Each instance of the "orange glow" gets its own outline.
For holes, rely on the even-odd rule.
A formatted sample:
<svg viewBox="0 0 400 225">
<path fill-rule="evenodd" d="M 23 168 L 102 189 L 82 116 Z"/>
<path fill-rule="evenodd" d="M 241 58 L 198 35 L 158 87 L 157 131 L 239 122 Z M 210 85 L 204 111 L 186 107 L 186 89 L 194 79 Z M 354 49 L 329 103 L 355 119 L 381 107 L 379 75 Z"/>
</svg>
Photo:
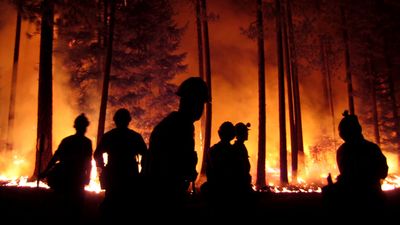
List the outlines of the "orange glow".
<svg viewBox="0 0 400 225">
<path fill-rule="evenodd" d="M 219 19 L 209 23 L 212 70 L 213 98 L 213 117 L 211 145 L 219 141 L 217 132 L 219 125 L 225 121 L 250 123 L 249 140 L 245 143 L 249 152 L 253 184 L 256 180 L 258 137 L 258 103 L 257 54 L 256 43 L 240 33 L 239 27 L 246 27 L 255 20 L 254 16 L 233 9 L 223 1 L 209 1 L 209 11 L 218 11 Z M 335 156 L 336 148 L 322 149 L 316 158 L 311 150 L 327 137 L 332 138 L 332 119 L 327 114 L 322 114 L 320 98 L 321 92 L 319 74 L 312 74 L 300 79 L 301 85 L 300 89 L 302 106 L 305 165 L 300 167 L 297 181 L 291 180 L 290 139 L 289 126 L 287 122 L 288 158 L 289 186 L 281 187 L 279 179 L 279 139 L 277 74 L 273 33 L 267 33 L 266 37 L 267 135 L 266 169 L 267 182 L 274 192 L 321 192 L 321 186 L 326 184 L 326 178 L 330 172 L 333 178 L 338 175 Z M 9 18 L 0 32 L 0 97 L 2 104 L 0 111 L 0 153 L 0 181 L 7 181 L 8 185 L 27 186 L 36 186 L 36 182 L 27 182 L 27 177 L 32 174 L 34 169 L 36 137 L 39 46 L 39 34 L 29 39 L 26 35 L 21 35 L 21 47 L 17 89 L 14 150 L 10 152 L 1 151 L 5 144 L 7 128 L 8 104 L 15 26 L 15 10 L 10 8 L 2 15 Z M 62 57 L 55 54 L 53 81 L 54 88 L 53 105 L 53 152 L 63 138 L 74 133 L 73 121 L 79 113 L 75 108 L 75 93 L 68 85 L 68 74 L 63 70 Z M 197 74 L 197 59 L 196 32 L 193 12 L 186 9 L 181 11 L 177 22 L 184 24 L 189 20 L 187 30 L 182 42 L 181 52 L 188 52 L 186 62 L 188 69 L 186 73 L 177 77 L 177 84 L 186 77 Z M 391 190 L 400 186 L 398 155 L 383 151 L 388 161 L 390 175 L 382 184 L 382 190 Z M 341 117 L 340 113 L 347 107 L 345 92 L 345 82 L 336 79 L 334 85 L 338 91 L 334 93 L 336 112 L 335 122 L 337 125 Z M 87 115 L 90 121 L 87 134 L 95 148 L 98 111 Z M 200 122 L 196 122 L 196 149 L 198 156 L 197 172 L 201 170 L 202 152 Z M 101 191 L 94 161 L 92 161 L 91 182 L 85 189 L 97 193 Z M 35 26 L 23 21 L 22 34 L 35 32 Z M 275 21 L 267 21 L 266 26 L 273 27 Z M 95 107 L 100 106 L 99 102 L 91 102 Z M 40 183 L 41 187 L 49 188 L 44 183 Z M 373 140 L 367 133 L 365 138 Z M 70 46 L 76 44 L 71 40 Z M 334 139 L 340 141 L 337 135 Z"/>
<path fill-rule="evenodd" d="M 0 184 L 4 183 L 6 187 L 7 186 L 11 186 L 30 187 L 37 187 L 37 180 L 32 181 L 28 181 L 28 177 L 26 176 L 16 177 L 12 177 L 0 175 Z M 98 193 L 105 191 L 101 189 L 97 172 L 95 165 L 95 161 L 93 159 L 92 161 L 92 167 L 90 179 L 91 177 L 91 179 L 89 184 L 85 186 L 85 190 L 89 192 L 93 192 Z M 41 181 L 39 183 L 39 187 L 48 189 L 50 187 L 45 183 Z M 17 167 L 19 166 L 14 166 Z"/>
<path fill-rule="evenodd" d="M 95 162 L 96 161 L 92 160 L 92 165 L 91 174 L 90 178 L 91 178 L 90 182 L 85 188 L 86 191 L 95 192 L 95 193 L 99 193 L 104 190 L 101 189 L 98 175 Z"/>
</svg>

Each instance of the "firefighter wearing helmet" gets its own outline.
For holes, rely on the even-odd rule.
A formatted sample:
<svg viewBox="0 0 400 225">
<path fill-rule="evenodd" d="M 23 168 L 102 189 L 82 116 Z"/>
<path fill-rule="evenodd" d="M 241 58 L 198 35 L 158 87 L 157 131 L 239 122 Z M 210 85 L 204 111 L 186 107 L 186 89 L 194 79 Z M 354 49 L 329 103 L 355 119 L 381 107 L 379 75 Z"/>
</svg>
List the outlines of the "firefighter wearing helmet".
<svg viewBox="0 0 400 225">
<path fill-rule="evenodd" d="M 244 194 L 252 192 L 252 178 L 250 172 L 251 167 L 249 159 L 248 151 L 244 143 L 244 142 L 248 140 L 248 131 L 251 123 L 245 123 L 240 122 L 235 125 L 236 139 L 233 145 L 237 165 L 235 168 L 236 179 L 235 180 L 238 192 Z"/>
<path fill-rule="evenodd" d="M 102 136 L 94 153 L 94 157 L 99 174 L 100 183 L 103 190 L 105 188 L 105 195 L 101 205 L 101 211 L 107 220 L 111 219 L 118 215 L 128 215 L 126 205 L 134 201 L 140 202 L 137 196 L 141 191 L 141 178 L 139 172 L 139 165 L 138 158 L 143 157 L 147 152 L 147 146 L 141 134 L 129 128 L 129 125 L 132 119 L 129 111 L 124 108 L 120 108 L 115 113 L 113 117 L 115 127 L 107 132 Z M 106 164 L 104 153 L 108 155 Z"/>
<path fill-rule="evenodd" d="M 90 139 L 85 136 L 89 122 L 88 118 L 83 113 L 76 117 L 73 125 L 76 131 L 76 133 L 67 137 L 63 138 L 57 149 L 48 164 L 46 168 L 39 176 L 40 179 L 46 178 L 48 186 L 53 189 L 58 196 L 64 196 L 60 199 L 64 201 L 61 203 L 70 209 L 74 208 L 77 209 L 83 205 L 84 201 L 85 193 L 84 189 L 85 185 L 89 184 L 90 179 L 92 152 L 92 143 Z"/>
<path fill-rule="evenodd" d="M 323 196 L 326 202 L 330 204 L 334 208 L 346 210 L 355 208 L 362 209 L 360 212 L 365 212 L 365 210 L 372 210 L 382 208 L 384 204 L 384 196 L 381 187 L 381 180 L 387 176 L 388 168 L 386 158 L 383 154 L 379 146 L 365 139 L 362 133 L 362 128 L 356 115 L 350 114 L 347 110 L 343 113 L 343 117 L 339 124 L 339 135 L 345 141 L 338 149 L 336 153 L 336 157 L 338 168 L 340 173 L 337 178 L 337 182 L 333 183 L 328 175 L 328 185 L 323 188 Z"/>
<path fill-rule="evenodd" d="M 159 187 L 159 183 L 163 185 L 163 192 L 155 199 L 166 200 L 161 202 L 173 202 L 179 204 L 186 198 L 189 185 L 196 179 L 197 175 L 196 167 L 197 161 L 197 154 L 195 148 L 194 134 L 195 132 L 193 123 L 201 118 L 204 109 L 204 105 L 209 99 L 208 89 L 206 84 L 200 77 L 190 77 L 181 83 L 176 93 L 180 98 L 178 110 L 172 112 L 161 121 L 152 131 L 149 143 L 149 156 L 148 161 L 145 166 L 144 171 L 148 178 L 152 187 Z M 152 190 L 157 194 L 160 190 Z"/>
</svg>

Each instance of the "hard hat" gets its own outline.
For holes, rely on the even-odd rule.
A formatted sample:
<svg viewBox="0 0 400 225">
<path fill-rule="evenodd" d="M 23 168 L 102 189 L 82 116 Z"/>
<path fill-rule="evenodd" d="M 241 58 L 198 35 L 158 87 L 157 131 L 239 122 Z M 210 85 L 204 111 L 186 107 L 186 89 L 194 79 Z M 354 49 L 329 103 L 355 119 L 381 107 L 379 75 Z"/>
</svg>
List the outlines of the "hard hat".
<svg viewBox="0 0 400 225">
<path fill-rule="evenodd" d="M 76 128 L 83 127 L 87 127 L 89 124 L 89 122 L 87 118 L 83 112 L 82 114 L 81 114 L 77 117 L 76 118 L 74 122 L 74 127 Z"/>
<path fill-rule="evenodd" d="M 219 128 L 218 133 L 221 139 L 233 139 L 235 135 L 235 128 L 233 124 L 231 122 L 227 121 L 223 123 L 222 123 Z"/>
<path fill-rule="evenodd" d="M 250 129 L 248 128 L 252 125 L 249 123 L 247 123 L 245 124 L 241 122 L 240 122 L 236 124 L 235 127 L 237 133 L 241 133 L 246 132 Z"/>
<path fill-rule="evenodd" d="M 181 83 L 176 93 L 179 97 L 186 98 L 197 99 L 204 102 L 209 102 L 210 98 L 208 89 L 207 85 L 204 81 L 204 80 L 199 77 L 190 77 Z"/>
<path fill-rule="evenodd" d="M 130 112 L 128 110 L 124 108 L 119 108 L 121 109 L 118 109 L 114 115 L 113 120 L 117 123 L 121 122 L 124 123 L 129 123 L 131 120 Z"/>
<path fill-rule="evenodd" d="M 362 131 L 362 129 L 357 116 L 353 114 L 349 114 L 349 113 L 346 109 L 343 114 L 342 113 L 343 117 L 339 124 L 339 131 L 345 133 L 361 133 Z"/>
</svg>

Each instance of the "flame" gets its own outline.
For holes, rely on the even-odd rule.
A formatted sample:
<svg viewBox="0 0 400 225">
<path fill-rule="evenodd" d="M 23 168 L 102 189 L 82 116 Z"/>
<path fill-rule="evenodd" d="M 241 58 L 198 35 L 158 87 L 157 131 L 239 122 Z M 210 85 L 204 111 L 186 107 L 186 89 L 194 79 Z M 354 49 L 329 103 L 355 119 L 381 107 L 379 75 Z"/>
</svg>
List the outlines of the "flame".
<svg viewBox="0 0 400 225">
<path fill-rule="evenodd" d="M 7 177 L 3 176 L 0 176 L 0 184 L 4 182 L 4 186 L 10 186 L 29 187 L 39 187 L 48 189 L 49 187 L 47 184 L 41 181 L 40 180 L 39 184 L 38 186 L 37 180 L 33 181 L 28 181 L 28 177 L 27 176 L 23 176 L 15 179 L 11 179 Z"/>
<path fill-rule="evenodd" d="M 388 175 L 388 176 L 383 182 L 381 188 L 382 186 L 382 190 L 386 191 L 393 190 L 397 188 L 400 188 L 400 176 L 391 174 L 392 175 Z"/>
<path fill-rule="evenodd" d="M 50 187 L 45 183 L 41 181 L 39 181 L 39 185 L 38 186 L 37 180 L 32 181 L 28 181 L 28 176 L 22 176 L 18 178 L 12 178 L 2 175 L 0 175 L 0 187 L 1 185 L 8 186 L 29 187 L 37 187 L 49 189 Z M 101 189 L 97 171 L 95 162 L 93 159 L 91 163 L 92 165 L 90 179 L 90 180 L 89 184 L 85 186 L 85 190 L 89 192 L 99 193 L 104 191 L 105 190 Z"/>
<path fill-rule="evenodd" d="M 254 15 L 248 15 L 240 10 L 220 10 L 232 8 L 223 1 L 210 1 L 210 11 L 218 7 L 221 20 L 209 24 L 211 33 L 209 42 L 212 43 L 213 83 L 219 85 L 213 85 L 213 118 L 211 143 L 218 142 L 217 128 L 223 121 L 240 122 L 250 122 L 252 125 L 246 145 L 249 152 L 253 182 L 255 184 L 258 147 L 257 143 L 258 123 L 257 75 L 256 44 L 240 33 L 238 27 L 247 27 L 250 22 L 254 21 Z M 330 151 L 320 153 L 318 160 L 313 155 L 312 149 L 322 138 L 320 133 L 329 133 L 323 127 L 330 127 L 332 119 L 315 109 L 319 101 L 314 93 L 319 92 L 317 74 L 310 74 L 308 78 L 303 78 L 301 89 L 304 136 L 305 157 L 296 181 L 292 181 L 290 170 L 290 159 L 291 149 L 288 145 L 288 161 L 289 183 L 293 185 L 282 186 L 279 182 L 280 173 L 279 168 L 279 139 L 276 131 L 278 126 L 276 65 L 271 63 L 266 65 L 267 69 L 267 145 L 266 174 L 270 190 L 276 192 L 320 192 L 322 187 L 326 182 L 327 173 L 331 173 L 333 177 L 338 175 L 335 157 L 335 147 Z M 0 184 L 33 187 L 37 185 L 36 181 L 28 182 L 27 174 L 33 171 L 34 163 L 37 103 L 37 66 L 39 55 L 39 34 L 29 39 L 22 34 L 21 41 L 20 69 L 19 69 L 15 132 L 18 136 L 14 140 L 25 140 L 16 142 L 13 153 L 3 153 L 0 157 Z M 67 84 L 68 75 L 63 70 L 62 59 L 57 56 L 54 63 L 54 110 L 53 149 L 55 149 L 62 139 L 73 132 L 72 122 L 77 113 L 72 106 L 70 97 L 75 95 Z M 2 61 L 0 69 L 0 98 L 4 106 L 8 105 L 9 84 L 8 75 L 11 74 L 13 37 L 15 30 L 14 20 L 6 20 L 6 24 L 0 34 L 0 54 Z M 194 23 L 190 23 L 187 28 L 189 32 L 183 37 L 181 50 L 189 53 L 186 62 L 189 67 L 186 75 L 197 74 L 196 41 Z M 382 183 L 382 189 L 386 191 L 399 188 L 400 184 L 397 154 L 385 152 L 390 170 L 389 175 Z M 92 161 L 91 179 L 85 190 L 97 193 L 101 192 L 98 176 L 94 161 Z M 89 117 L 91 121 L 88 132 L 88 137 L 96 144 L 95 133 L 97 112 L 93 112 Z M 336 99 L 335 106 L 338 110 L 346 108 L 345 91 L 338 91 L 335 95 Z M 7 123 L 3 121 L 7 113 L 2 106 L 0 110 L 0 135 L 3 135 Z M 179 21 L 183 24 L 187 24 L 187 18 L 195 19 L 190 10 L 183 10 Z M 36 27 L 23 21 L 22 33 L 33 33 Z M 200 163 L 202 158 L 202 137 L 195 140 Z M 7 18 L 14 18 L 15 10 L 11 7 L 4 11 Z M 345 83 L 338 79 L 334 85 L 338 90 L 344 90 Z M 266 41 L 266 52 L 275 52 L 274 46 L 269 45 L 274 42 Z M 46 184 L 39 182 L 40 187 L 48 188 Z M 4 136 L 0 136 L 0 144 L 3 145 Z M 75 41 L 70 41 L 69 46 L 75 45 Z M 334 120 L 338 124 L 340 114 Z M 267 38 L 272 38 L 271 34 L 267 33 Z M 198 172 L 202 164 L 198 163 Z M 290 141 L 289 131 L 287 140 Z M 196 126 L 196 132 L 200 131 Z"/>
<path fill-rule="evenodd" d="M 100 186 L 99 177 L 97 172 L 95 160 L 93 158 L 91 163 L 92 165 L 91 171 L 90 180 L 89 184 L 85 186 L 85 190 L 91 192 L 99 193 L 103 191 L 104 191 Z"/>
</svg>

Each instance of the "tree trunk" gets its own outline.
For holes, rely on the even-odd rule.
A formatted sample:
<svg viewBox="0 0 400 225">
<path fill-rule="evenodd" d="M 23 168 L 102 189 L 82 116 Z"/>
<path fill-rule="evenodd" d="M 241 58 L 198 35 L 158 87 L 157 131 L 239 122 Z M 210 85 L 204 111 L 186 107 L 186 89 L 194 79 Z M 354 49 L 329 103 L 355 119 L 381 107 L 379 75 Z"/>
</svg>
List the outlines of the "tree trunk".
<svg viewBox="0 0 400 225">
<path fill-rule="evenodd" d="M 112 56 L 113 40 L 114 30 L 116 1 L 115 0 L 111 0 L 111 4 L 110 17 L 108 33 L 107 46 L 107 50 L 105 62 L 105 67 L 104 71 L 103 84 L 102 92 L 100 109 L 99 118 L 97 138 L 97 144 L 98 144 L 102 137 L 104 133 L 106 114 L 108 95 L 109 84 L 111 68 L 112 60 Z"/>
<path fill-rule="evenodd" d="M 202 79 L 206 78 L 204 76 L 204 61 L 203 50 L 204 52 L 203 45 L 203 36 L 202 38 L 203 33 L 202 22 L 205 18 L 203 18 L 207 15 L 204 15 L 201 9 L 202 9 L 201 2 L 200 0 L 196 0 L 196 26 L 197 34 L 198 54 L 198 63 L 199 75 Z"/>
<path fill-rule="evenodd" d="M 321 59 L 321 63 L 323 74 L 324 99 L 325 101 L 326 99 L 326 104 L 324 107 L 330 110 L 332 121 L 333 140 L 335 140 L 336 136 L 336 129 L 334 113 L 333 97 L 331 81 L 331 70 L 329 62 L 329 52 L 330 46 L 327 40 L 324 39 L 327 38 L 321 35 L 320 38 L 320 43 L 321 51 L 320 49 Z"/>
<path fill-rule="evenodd" d="M 326 61 L 327 77 L 327 83 L 329 99 L 329 102 L 331 113 L 332 122 L 333 136 L 334 141 L 336 138 L 336 132 L 335 115 L 335 109 L 333 99 L 332 81 L 332 77 L 331 73 L 332 71 L 331 69 L 329 57 L 331 50 L 331 45 L 329 39 L 326 43 L 325 48 Z M 336 140 L 334 143 L 335 148 L 336 150 Z"/>
<path fill-rule="evenodd" d="M 380 136 L 379 125 L 377 105 L 377 101 L 376 96 L 377 98 L 376 86 L 375 81 L 376 83 L 376 75 L 374 71 L 373 65 L 372 54 L 371 55 L 368 49 L 367 63 L 368 65 L 368 74 L 370 77 L 369 81 L 370 85 L 370 91 L 372 103 L 373 120 L 374 128 L 374 133 L 375 143 L 380 146 Z"/>
<path fill-rule="evenodd" d="M 298 156 L 298 150 L 297 143 L 298 145 L 296 126 L 294 115 L 293 90 L 293 81 L 291 71 L 291 60 L 290 49 L 289 45 L 292 43 L 289 43 L 287 27 L 287 10 L 283 10 L 281 21 L 282 19 L 281 25 L 283 30 L 283 34 L 284 54 L 284 58 L 286 69 L 286 77 L 288 93 L 288 101 L 289 119 L 291 142 L 291 156 L 292 162 L 291 160 L 292 170 L 292 182 L 297 182 Z M 287 5 L 286 3 L 285 7 L 286 9 Z"/>
<path fill-rule="evenodd" d="M 99 49 L 101 49 L 105 46 L 104 41 L 105 43 L 104 36 L 105 36 L 103 30 L 105 29 L 104 28 L 108 25 L 103 23 L 103 20 L 106 21 L 106 17 L 107 15 L 102 12 L 102 2 L 104 2 L 104 0 L 97 0 L 97 41 Z M 97 57 L 97 70 L 100 75 L 102 71 L 103 59 L 103 54 L 98 54 Z"/>
<path fill-rule="evenodd" d="M 212 106 L 211 102 L 212 96 L 212 91 L 211 72 L 210 51 L 209 41 L 208 24 L 207 13 L 206 0 L 201 0 L 201 7 L 203 18 L 203 33 L 205 56 L 205 72 L 206 78 L 205 80 L 207 84 L 209 91 L 210 101 L 206 103 L 206 119 L 205 130 L 204 145 L 204 149 L 210 149 L 211 137 L 212 115 Z"/>
<path fill-rule="evenodd" d="M 348 101 L 350 114 L 355 114 L 354 100 L 353 95 L 352 76 L 351 71 L 350 54 L 347 25 L 346 17 L 345 6 L 344 0 L 342 0 L 340 5 L 340 9 L 342 26 L 342 32 L 344 44 L 345 52 L 345 59 L 346 73 L 346 77 L 348 96 Z"/>
<path fill-rule="evenodd" d="M 104 79 L 104 77 L 105 71 L 104 73 L 105 65 L 105 60 L 107 53 L 107 44 L 108 26 L 109 22 L 108 19 L 109 11 L 108 13 L 109 7 L 109 0 L 98 0 L 97 5 L 98 8 L 97 13 L 98 20 L 97 35 L 97 39 L 99 50 L 99 54 L 97 54 L 97 63 L 96 68 L 100 77 L 102 74 Z M 96 83 L 97 89 L 95 94 L 100 95 L 102 91 L 102 87 L 103 85 L 100 81 L 102 80 L 98 79 L 100 80 Z"/>
<path fill-rule="evenodd" d="M 258 67 L 258 74 L 259 96 L 259 123 L 258 146 L 257 171 L 256 185 L 258 188 L 262 188 L 266 186 L 266 123 L 266 101 L 265 78 L 265 66 L 264 43 L 263 20 L 262 0 L 257 0 L 257 33 Z"/>
<path fill-rule="evenodd" d="M 204 16 L 201 9 L 201 4 L 200 0 L 196 0 L 196 27 L 197 33 L 198 55 L 198 63 L 199 75 L 203 80 L 205 79 L 204 70 L 204 58 L 203 51 L 204 53 L 203 42 L 203 34 L 202 21 L 204 18 Z M 208 148 L 205 148 L 204 141 L 205 127 L 205 123 L 206 121 L 205 116 L 202 116 L 200 123 L 200 124 L 201 145 L 203 152 L 202 162 L 200 176 L 205 176 L 207 164 L 208 150 Z"/>
<path fill-rule="evenodd" d="M 323 104 L 322 106 L 324 110 L 329 109 L 330 105 L 329 103 L 329 99 L 327 75 L 327 62 L 325 48 L 325 39 L 324 41 L 325 36 L 324 35 L 320 35 L 319 37 L 320 45 L 320 58 L 322 75 L 322 79 L 323 97 Z"/>
<path fill-rule="evenodd" d="M 280 180 L 282 184 L 288 184 L 287 156 L 286 135 L 286 129 L 285 106 L 285 96 L 284 77 L 283 52 L 282 41 L 281 18 L 281 11 L 280 0 L 275 0 L 276 12 L 276 26 L 277 32 L 276 36 L 277 46 L 278 71 L 278 81 L 279 103 L 279 122 L 280 144 Z"/>
<path fill-rule="evenodd" d="M 39 173 L 44 170 L 52 156 L 52 82 L 52 61 L 53 39 L 54 15 L 54 6 L 52 0 L 43 0 L 41 7 L 42 12 L 41 19 L 41 30 L 40 51 L 39 74 L 38 101 L 38 113 L 37 134 L 36 147 L 37 145 L 36 158 L 36 163 L 34 173 L 32 178 L 36 179 Z"/>
<path fill-rule="evenodd" d="M 9 107 L 8 126 L 7 141 L 7 145 L 6 149 L 9 151 L 13 150 L 14 135 L 14 131 L 15 107 L 16 90 L 17 80 L 18 71 L 19 51 L 20 44 L 21 22 L 21 15 L 22 5 L 20 0 L 16 3 L 18 4 L 17 13 L 16 27 L 15 42 L 14 50 L 13 63 L 12 76 L 11 85 L 10 98 Z"/>
<path fill-rule="evenodd" d="M 302 123 L 301 108 L 301 104 L 299 86 L 298 72 L 297 65 L 297 59 L 296 46 L 294 38 L 294 32 L 292 16 L 291 9 L 291 0 L 287 0 L 287 18 L 289 34 L 289 42 L 291 66 L 292 71 L 291 71 L 293 83 L 293 95 L 294 101 L 295 119 L 296 129 L 298 156 L 298 170 L 298 174 L 300 168 L 305 165 L 304 162 L 304 157 L 303 136 Z"/>
<path fill-rule="evenodd" d="M 105 50 L 108 44 L 107 41 L 108 40 L 107 35 L 109 35 L 109 22 L 110 22 L 108 18 L 109 14 L 109 1 L 114 1 L 112 0 L 103 0 L 103 24 L 102 41 L 102 46 Z"/>
</svg>

